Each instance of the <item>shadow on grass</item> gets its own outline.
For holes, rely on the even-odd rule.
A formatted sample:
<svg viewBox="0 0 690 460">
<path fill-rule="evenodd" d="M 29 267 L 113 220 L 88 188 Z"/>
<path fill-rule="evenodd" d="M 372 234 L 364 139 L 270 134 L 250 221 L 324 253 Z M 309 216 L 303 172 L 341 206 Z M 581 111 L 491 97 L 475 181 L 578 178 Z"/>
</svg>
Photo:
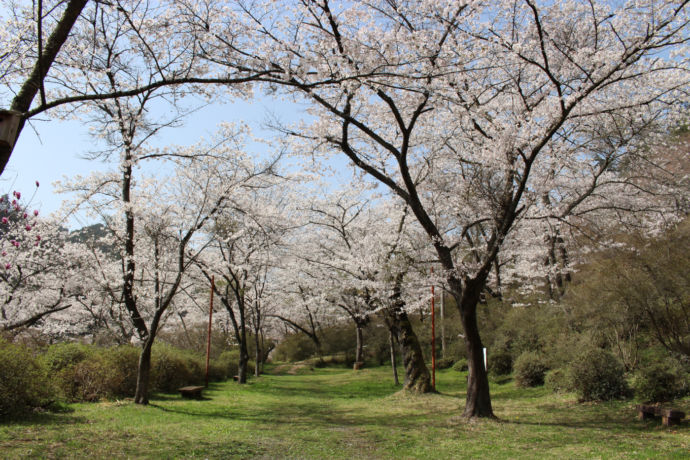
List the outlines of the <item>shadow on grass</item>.
<svg viewBox="0 0 690 460">
<path fill-rule="evenodd" d="M 36 425 L 41 426 L 46 426 L 58 424 L 78 424 L 87 422 L 87 418 L 82 416 L 66 415 L 73 413 L 73 409 L 69 408 L 55 412 L 45 412 L 24 414 L 5 418 L 0 417 L 0 425 L 9 426 L 32 426 Z"/>
</svg>

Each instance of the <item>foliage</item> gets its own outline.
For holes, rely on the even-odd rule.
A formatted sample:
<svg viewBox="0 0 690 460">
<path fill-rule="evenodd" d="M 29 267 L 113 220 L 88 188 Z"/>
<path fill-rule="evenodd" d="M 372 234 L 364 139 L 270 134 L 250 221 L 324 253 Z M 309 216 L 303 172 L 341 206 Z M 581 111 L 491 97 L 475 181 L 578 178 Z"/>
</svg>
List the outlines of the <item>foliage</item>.
<svg viewBox="0 0 690 460">
<path fill-rule="evenodd" d="M 629 390 L 625 378 L 625 370 L 621 362 L 610 352 L 606 350 L 595 348 L 585 352 L 571 363 L 570 373 L 574 389 L 581 401 L 605 401 L 622 398 L 629 396 Z"/>
<path fill-rule="evenodd" d="M 16 415 L 36 407 L 43 407 L 56 400 L 55 390 L 44 368 L 27 348 L 12 344 L 0 339 L 0 418 Z"/>
<path fill-rule="evenodd" d="M 518 387 L 522 388 L 539 386 L 543 385 L 546 372 L 548 367 L 544 359 L 539 353 L 532 351 L 526 351 L 519 356 L 515 361 L 514 368 L 514 375 L 515 383 Z"/>
<path fill-rule="evenodd" d="M 292 362 L 301 361 L 307 359 L 315 354 L 316 350 L 315 346 L 311 339 L 304 334 L 300 333 L 297 333 L 286 336 L 277 346 L 273 353 L 274 361 L 283 362 Z"/>
<path fill-rule="evenodd" d="M 487 359 L 488 371 L 494 375 L 501 376 L 510 374 L 513 369 L 513 359 L 511 353 L 504 349 L 500 349 L 488 354 Z"/>
<path fill-rule="evenodd" d="M 460 372 L 464 372 L 468 370 L 468 362 L 466 358 L 461 358 L 456 361 L 452 367 L 453 370 Z"/>
<path fill-rule="evenodd" d="M 436 369 L 440 370 L 447 369 L 453 367 L 454 363 L 455 362 L 453 358 L 447 357 L 445 358 L 441 358 L 436 360 Z"/>
<path fill-rule="evenodd" d="M 547 372 L 544 382 L 545 387 L 550 390 L 557 393 L 574 391 L 574 387 L 570 373 L 568 368 L 556 368 L 558 369 L 553 369 Z"/>
<path fill-rule="evenodd" d="M 653 360 L 646 360 L 635 372 L 632 377 L 631 386 L 637 399 L 646 402 L 660 402 L 669 401 L 690 394 L 690 373 L 687 368 L 680 364 L 678 361 L 666 356 L 658 356 Z"/>
</svg>

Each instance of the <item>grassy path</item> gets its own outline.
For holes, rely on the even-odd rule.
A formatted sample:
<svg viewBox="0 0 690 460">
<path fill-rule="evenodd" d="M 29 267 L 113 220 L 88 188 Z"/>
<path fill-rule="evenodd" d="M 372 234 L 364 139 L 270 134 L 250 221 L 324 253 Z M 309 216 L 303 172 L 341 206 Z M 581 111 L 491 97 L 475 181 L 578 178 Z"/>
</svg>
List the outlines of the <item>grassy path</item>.
<svg viewBox="0 0 690 460">
<path fill-rule="evenodd" d="M 637 422 L 631 402 L 582 405 L 575 402 L 573 397 L 550 394 L 542 389 L 516 390 L 512 382 L 492 385 L 495 411 L 500 420 L 469 423 L 459 416 L 462 405 L 464 375 L 448 369 L 437 376 L 440 394 L 412 397 L 398 394 L 387 368 L 367 369 L 356 373 L 346 369 L 319 369 L 312 371 L 305 367 L 296 375 L 265 375 L 243 387 L 231 382 L 212 385 L 203 401 L 180 400 L 177 395 L 160 395 L 147 407 L 136 406 L 129 401 L 72 405 L 73 411 L 62 414 L 41 414 L 26 420 L 0 425 L 0 458 L 11 458 L 417 458 L 690 458 L 690 427 L 687 422 L 681 428 L 667 429 L 654 422 Z M 679 404 L 690 410 L 690 399 Z"/>
</svg>

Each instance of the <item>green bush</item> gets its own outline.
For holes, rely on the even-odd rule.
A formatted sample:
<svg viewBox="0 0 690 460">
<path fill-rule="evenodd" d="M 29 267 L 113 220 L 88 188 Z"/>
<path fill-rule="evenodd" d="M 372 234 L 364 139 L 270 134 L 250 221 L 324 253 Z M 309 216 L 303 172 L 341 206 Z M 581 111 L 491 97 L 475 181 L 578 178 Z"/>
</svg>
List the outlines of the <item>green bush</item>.
<svg viewBox="0 0 690 460">
<path fill-rule="evenodd" d="M 445 369 L 451 368 L 454 364 L 454 360 L 452 358 L 446 357 L 448 358 L 441 358 L 436 361 L 436 368 L 440 370 Z"/>
<path fill-rule="evenodd" d="M 41 360 L 47 367 L 50 372 L 58 372 L 75 365 L 91 357 L 96 351 L 95 347 L 77 343 L 70 342 L 55 344 L 50 346 L 42 353 Z"/>
<path fill-rule="evenodd" d="M 452 368 L 456 371 L 460 372 L 467 371 L 468 369 L 468 363 L 466 358 L 459 358 L 455 363 Z"/>
<path fill-rule="evenodd" d="M 179 388 L 187 385 L 203 383 L 205 374 L 205 364 L 201 364 L 201 358 L 191 353 L 162 344 L 154 346 L 152 353 L 152 359 L 150 387 L 152 391 L 169 392 L 174 392 Z"/>
<path fill-rule="evenodd" d="M 45 368 L 40 361 L 36 360 L 26 348 L 6 342 L 0 339 L 0 418 L 21 414 L 35 407 L 43 407 L 56 400 L 56 393 L 47 376 Z"/>
<path fill-rule="evenodd" d="M 124 345 L 115 347 L 102 349 L 101 353 L 104 355 L 108 369 L 108 391 L 109 395 L 117 397 L 131 397 L 135 394 L 138 363 L 141 349 L 130 345 Z"/>
<path fill-rule="evenodd" d="M 102 354 L 94 354 L 90 358 L 77 363 L 64 369 L 59 372 L 59 379 L 63 393 L 70 401 L 85 401 L 92 402 L 111 396 L 109 384 L 109 379 L 110 369 L 106 360 Z"/>
<path fill-rule="evenodd" d="M 574 390 L 572 379 L 568 370 L 569 369 L 558 368 L 547 372 L 544 380 L 544 384 L 546 388 L 554 392 L 569 392 Z"/>
<path fill-rule="evenodd" d="M 273 355 L 276 361 L 295 362 L 305 360 L 311 357 L 315 354 L 316 350 L 314 343 L 309 337 L 301 333 L 297 333 L 288 336 L 276 346 Z M 326 353 L 331 353 L 331 350 L 327 350 Z"/>
<path fill-rule="evenodd" d="M 506 350 L 498 350 L 487 355 L 487 364 L 488 370 L 491 374 L 501 376 L 510 374 L 512 371 L 513 363 L 511 354 Z"/>
<path fill-rule="evenodd" d="M 543 385 L 546 372 L 548 369 L 544 359 L 537 353 L 532 351 L 528 351 L 523 353 L 515 360 L 514 373 L 515 382 L 518 387 L 533 387 Z"/>
<path fill-rule="evenodd" d="M 629 391 L 624 376 L 625 370 L 621 362 L 609 351 L 601 349 L 591 349 L 582 354 L 571 363 L 570 370 L 574 389 L 581 401 L 603 401 L 622 398 L 628 395 Z"/>
<path fill-rule="evenodd" d="M 635 373 L 632 380 L 632 386 L 636 397 L 640 400 L 646 402 L 660 402 L 669 401 L 686 395 L 690 393 L 690 377 L 680 364 L 670 359 L 666 359 L 659 361 L 650 363 L 642 366 Z"/>
</svg>

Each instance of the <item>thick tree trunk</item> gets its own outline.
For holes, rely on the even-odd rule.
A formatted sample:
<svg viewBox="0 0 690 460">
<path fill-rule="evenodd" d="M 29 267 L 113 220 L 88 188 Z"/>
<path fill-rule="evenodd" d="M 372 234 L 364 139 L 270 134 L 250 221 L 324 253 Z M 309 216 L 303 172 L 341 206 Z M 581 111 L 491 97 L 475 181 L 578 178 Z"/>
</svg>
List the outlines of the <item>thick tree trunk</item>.
<svg viewBox="0 0 690 460">
<path fill-rule="evenodd" d="M 239 345 L 240 350 L 238 366 L 238 383 L 243 384 L 247 382 L 248 364 L 249 357 L 245 338 Z"/>
<path fill-rule="evenodd" d="M 149 403 L 148 396 L 148 391 L 150 378 L 151 360 L 151 354 L 153 342 L 153 338 L 149 338 L 145 342 L 139 359 L 137 375 L 137 381 L 135 395 L 135 403 L 145 405 Z"/>
<path fill-rule="evenodd" d="M 396 277 L 392 295 L 390 296 L 391 305 L 384 310 L 386 320 L 396 337 L 402 353 L 404 370 L 405 371 L 403 389 L 419 393 L 433 392 L 430 373 L 425 363 L 420 344 L 407 315 L 402 297 L 401 287 L 404 274 L 400 274 Z"/>
<path fill-rule="evenodd" d="M 363 341 L 363 325 L 357 321 L 356 326 L 356 343 L 355 358 L 354 369 L 358 370 L 362 368 L 364 364 Z"/>
<path fill-rule="evenodd" d="M 405 374 L 403 389 L 413 391 L 417 393 L 427 393 L 433 391 L 431 384 L 431 377 L 428 369 L 426 366 L 420 344 L 406 313 L 403 311 L 398 315 L 398 326 L 397 335 L 403 357 L 403 363 Z"/>
<path fill-rule="evenodd" d="M 394 382 L 396 386 L 399 385 L 399 380 L 397 368 L 396 354 L 395 351 L 394 335 L 392 329 L 389 332 L 389 343 L 391 360 L 391 364 L 394 378 Z"/>
<path fill-rule="evenodd" d="M 483 358 L 483 345 L 480 337 L 476 313 L 482 287 L 482 283 L 469 281 L 466 285 L 461 297 L 456 299 L 465 333 L 465 341 L 467 350 L 469 373 L 465 409 L 463 415 L 467 417 L 494 417 L 491 403 L 488 377 Z M 457 291 L 453 288 L 454 296 Z"/>
</svg>

